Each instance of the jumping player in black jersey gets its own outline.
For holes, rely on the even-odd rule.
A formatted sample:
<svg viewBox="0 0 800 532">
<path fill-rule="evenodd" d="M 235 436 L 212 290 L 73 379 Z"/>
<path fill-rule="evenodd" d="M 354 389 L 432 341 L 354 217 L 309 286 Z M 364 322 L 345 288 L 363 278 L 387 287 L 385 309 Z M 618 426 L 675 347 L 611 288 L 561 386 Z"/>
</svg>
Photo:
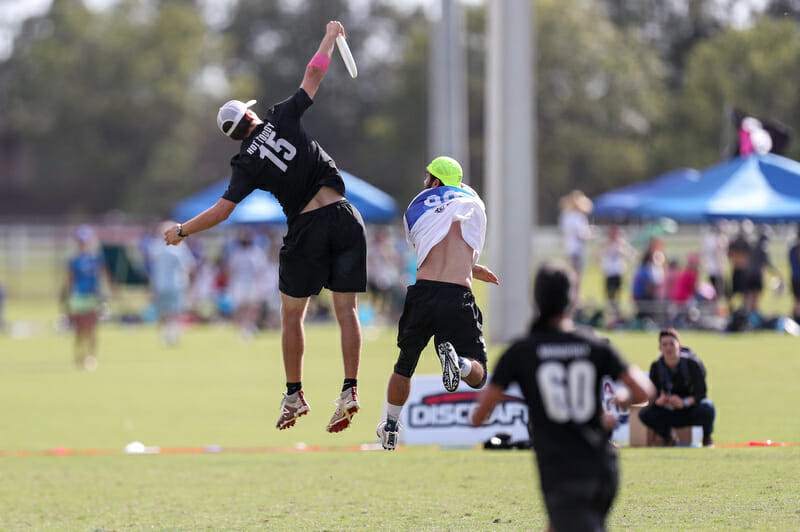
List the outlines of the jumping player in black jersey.
<svg viewBox="0 0 800 532">
<path fill-rule="evenodd" d="M 519 384 L 530 412 L 533 447 L 536 455 L 542 490 L 551 530 L 562 532 L 605 530 L 605 519 L 612 505 L 618 487 L 618 471 L 615 451 L 609 441 L 609 434 L 615 423 L 613 415 L 602 413 L 602 376 L 620 380 L 628 387 L 618 390 L 615 401 L 623 408 L 653 397 L 654 387 L 645 374 L 636 368 L 627 365 L 615 348 L 607 340 L 594 336 L 593 332 L 574 329 L 570 313 L 576 298 L 575 274 L 567 266 L 545 265 L 537 272 L 533 293 L 539 313 L 527 337 L 513 344 L 499 359 L 489 385 L 484 389 L 472 417 L 473 426 L 480 426 L 502 399 L 505 389 L 515 381 Z"/>
<path fill-rule="evenodd" d="M 361 349 L 361 331 L 357 310 L 357 293 L 366 290 L 366 244 L 363 220 L 357 210 L 346 200 L 344 183 L 334 161 L 304 129 L 299 119 L 310 106 L 328 67 L 336 38 L 345 31 L 339 21 L 330 21 L 316 53 L 308 64 L 300 87 L 291 97 L 270 107 L 262 120 L 251 108 L 255 101 L 230 100 L 220 108 L 217 118 L 218 126 L 225 135 L 242 143 L 239 152 L 231 160 L 232 173 L 228 189 L 216 204 L 187 222 L 173 226 L 164 233 L 167 244 L 177 245 L 187 236 L 210 228 L 226 220 L 239 202 L 257 188 L 271 192 L 279 201 L 287 218 L 288 230 L 280 250 L 279 285 L 281 294 L 282 346 L 287 388 L 281 403 L 281 415 L 276 426 L 280 430 L 293 426 L 298 418 L 310 410 L 302 390 L 302 374 L 305 339 L 303 323 L 310 296 L 318 294 L 324 286 L 331 291 L 335 313 L 340 327 L 345 376 L 342 392 L 335 402 L 337 408 L 327 427 L 328 432 L 338 432 L 348 427 L 359 408 L 356 389 Z"/>
</svg>

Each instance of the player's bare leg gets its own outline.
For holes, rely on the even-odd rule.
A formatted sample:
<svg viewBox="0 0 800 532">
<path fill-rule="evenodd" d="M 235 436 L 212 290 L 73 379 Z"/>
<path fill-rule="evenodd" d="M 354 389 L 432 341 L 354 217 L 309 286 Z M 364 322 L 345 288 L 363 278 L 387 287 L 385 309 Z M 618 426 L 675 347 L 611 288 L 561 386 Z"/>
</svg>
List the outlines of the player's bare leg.
<svg viewBox="0 0 800 532">
<path fill-rule="evenodd" d="M 335 314 L 341 331 L 341 345 L 344 367 L 344 378 L 357 379 L 360 362 L 362 340 L 360 323 L 358 316 L 356 294 L 333 292 L 332 296 Z"/>
<path fill-rule="evenodd" d="M 411 385 L 411 379 L 393 372 L 390 378 L 387 391 L 387 400 L 390 405 L 403 406 L 406 402 L 410 393 Z"/>
<path fill-rule="evenodd" d="M 461 380 L 465 382 L 470 386 L 474 388 L 479 386 L 484 377 L 484 367 L 478 362 L 461 356 L 461 362 L 471 364 L 471 369 L 466 376 L 463 368 L 461 373 L 462 377 Z"/>
<path fill-rule="evenodd" d="M 332 292 L 335 314 L 340 328 L 341 344 L 345 378 L 345 386 L 335 403 L 337 407 L 326 428 L 328 432 L 339 432 L 349 427 L 353 416 L 357 413 L 360 407 L 358 400 L 356 385 L 360 363 L 361 345 L 362 341 L 360 324 L 357 311 L 357 297 L 355 293 Z"/>
<path fill-rule="evenodd" d="M 391 451 L 396 449 L 399 442 L 399 436 L 400 428 L 399 419 L 402 408 L 409 396 L 411 385 L 411 379 L 393 372 L 389 380 L 387 391 L 387 403 L 385 406 L 386 419 L 380 422 L 376 429 L 376 433 L 383 448 Z"/>
<path fill-rule="evenodd" d="M 286 383 L 301 383 L 302 379 L 303 359 L 305 340 L 303 323 L 308 305 L 309 298 L 295 298 L 281 293 L 281 303 L 282 346 Z M 281 415 L 276 425 L 277 430 L 281 430 L 292 427 L 296 422 L 297 418 L 308 413 L 310 408 L 304 397 L 302 390 L 299 389 L 290 394 L 285 392 L 281 404 Z"/>
<path fill-rule="evenodd" d="M 303 359 L 305 343 L 305 339 L 303 322 L 307 309 L 309 298 L 295 298 L 281 293 L 281 332 L 284 366 L 287 382 L 302 382 Z"/>
</svg>

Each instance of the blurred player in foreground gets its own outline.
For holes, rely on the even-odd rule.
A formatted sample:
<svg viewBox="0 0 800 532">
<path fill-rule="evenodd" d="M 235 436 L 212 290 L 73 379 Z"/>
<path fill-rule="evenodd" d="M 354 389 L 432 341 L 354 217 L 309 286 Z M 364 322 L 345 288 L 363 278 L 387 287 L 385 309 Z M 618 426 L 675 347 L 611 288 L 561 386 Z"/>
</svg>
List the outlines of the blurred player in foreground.
<svg viewBox="0 0 800 532">
<path fill-rule="evenodd" d="M 97 364 L 97 325 L 102 304 L 110 290 L 111 282 L 102 254 L 98 251 L 95 233 L 89 226 L 83 225 L 76 230 L 75 237 L 78 252 L 67 262 L 67 277 L 62 293 L 62 302 L 76 335 L 74 359 L 77 366 L 90 371 L 96 370 Z"/>
<path fill-rule="evenodd" d="M 499 359 L 490 383 L 482 393 L 472 416 L 473 426 L 480 426 L 502 399 L 505 390 L 514 382 L 518 382 L 529 409 L 533 444 L 551 530 L 562 532 L 605 530 L 605 520 L 617 492 L 618 476 L 616 453 L 608 438 L 616 421 L 612 414 L 604 414 L 601 401 L 603 376 L 622 381 L 627 387 L 619 387 L 615 400 L 620 407 L 627 408 L 633 402 L 641 402 L 654 397 L 654 387 L 645 374 L 636 368 L 627 365 L 615 348 L 606 340 L 594 336 L 593 332 L 574 329 L 570 314 L 576 299 L 575 273 L 566 266 L 544 265 L 537 273 L 534 285 L 534 297 L 539 313 L 527 337 L 513 344 Z"/>
<path fill-rule="evenodd" d="M 256 101 L 230 100 L 220 108 L 217 118 L 218 126 L 225 135 L 242 142 L 239 153 L 231 159 L 232 173 L 228 189 L 216 204 L 189 221 L 173 226 L 164 233 L 167 244 L 177 245 L 188 235 L 211 228 L 228 218 L 238 203 L 257 188 L 271 192 L 278 199 L 287 217 L 288 229 L 280 252 L 279 285 L 281 296 L 282 348 L 288 390 L 281 401 L 281 414 L 276 426 L 280 430 L 293 426 L 298 418 L 310 410 L 302 390 L 302 375 L 305 340 L 303 322 L 311 295 L 317 295 L 324 286 L 331 290 L 334 308 L 341 332 L 341 346 L 344 364 L 344 386 L 336 402 L 336 411 L 327 426 L 327 432 L 338 432 L 348 427 L 359 406 L 356 389 L 361 349 L 361 330 L 357 312 L 357 293 L 366 290 L 366 241 L 363 221 L 357 210 L 346 200 L 344 183 L 332 158 L 307 134 L 300 121 L 303 113 L 309 108 L 327 70 L 337 36 L 345 32 L 338 21 L 330 21 L 316 53 L 308 64 L 300 88 L 289 98 L 269 108 L 263 120 L 250 108 Z"/>
<path fill-rule="evenodd" d="M 454 392 L 462 380 L 474 388 L 480 388 L 486 381 L 486 347 L 482 332 L 482 314 L 475 301 L 471 289 L 473 278 L 498 285 L 498 279 L 494 273 L 477 262 L 485 241 L 486 219 L 484 203 L 473 189 L 462 183 L 463 172 L 458 162 L 448 157 L 438 157 L 428 165 L 424 183 L 425 189 L 413 199 L 404 216 L 406 233 L 417 254 L 416 284 L 408 287 L 403 312 L 399 322 L 398 343 L 400 354 L 388 384 L 385 420 L 378 425 L 377 433 L 384 449 L 395 450 L 398 441 L 399 431 L 398 419 L 410 392 L 411 380 L 422 351 L 433 335 L 441 364 L 443 384 L 447 391 Z"/>
</svg>

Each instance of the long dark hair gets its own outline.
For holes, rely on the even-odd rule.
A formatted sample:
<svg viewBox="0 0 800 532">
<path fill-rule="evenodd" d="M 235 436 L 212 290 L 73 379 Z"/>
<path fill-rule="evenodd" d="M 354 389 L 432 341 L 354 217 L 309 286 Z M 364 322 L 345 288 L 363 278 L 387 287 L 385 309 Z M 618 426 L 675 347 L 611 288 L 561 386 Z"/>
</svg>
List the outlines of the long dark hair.
<svg viewBox="0 0 800 532">
<path fill-rule="evenodd" d="M 534 299 L 537 309 L 537 315 L 530 328 L 535 329 L 545 327 L 553 318 L 570 313 L 577 297 L 576 291 L 576 275 L 570 266 L 557 262 L 546 262 L 539 268 L 534 281 Z"/>
</svg>

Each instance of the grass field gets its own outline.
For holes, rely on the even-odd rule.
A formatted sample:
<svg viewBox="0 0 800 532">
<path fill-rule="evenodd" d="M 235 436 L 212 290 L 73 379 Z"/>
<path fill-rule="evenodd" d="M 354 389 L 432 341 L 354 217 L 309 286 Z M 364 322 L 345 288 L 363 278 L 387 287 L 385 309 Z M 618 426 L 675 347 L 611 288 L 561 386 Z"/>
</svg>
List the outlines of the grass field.
<svg viewBox="0 0 800 532">
<path fill-rule="evenodd" d="M 7 309 L 8 319 L 47 316 L 29 338 L 0 337 L 0 451 L 28 450 L 30 455 L 0 457 L 0 530 L 541 530 L 546 523 L 530 451 L 442 450 L 436 447 L 405 448 L 399 452 L 352 452 L 348 447 L 375 442 L 374 428 L 380 417 L 386 383 L 396 356 L 394 329 L 366 329 L 359 389 L 363 409 L 349 430 L 332 436 L 324 430 L 342 379 L 337 328 L 323 324 L 309 329 L 304 387 L 313 411 L 288 432 L 274 430 L 283 383 L 279 333 L 264 333 L 251 343 L 240 344 L 236 331 L 223 325 L 190 329 L 177 349 L 160 346 L 154 327 L 102 326 L 98 369 L 94 374 L 75 370 L 71 361 L 71 338 L 46 325 L 53 311 L 22 304 Z M 798 530 L 800 515 L 800 447 L 724 447 L 752 441 L 800 442 L 800 422 L 795 409 L 800 373 L 800 339 L 775 333 L 732 335 L 686 333 L 683 340 L 701 355 L 709 370 L 710 395 L 718 407 L 716 449 L 621 449 L 622 485 L 609 525 L 614 530 Z M 224 448 L 324 446 L 321 452 L 232 452 L 198 454 L 46 456 L 48 448 L 113 450 L 118 454 L 131 440 L 162 448 L 217 446 Z M 652 334 L 628 332 L 609 335 L 631 361 L 646 369 L 656 353 L 656 337 Z M 421 361 L 418 373 L 438 373 L 438 362 L 431 350 Z M 490 346 L 490 366 L 504 347 Z"/>
</svg>

